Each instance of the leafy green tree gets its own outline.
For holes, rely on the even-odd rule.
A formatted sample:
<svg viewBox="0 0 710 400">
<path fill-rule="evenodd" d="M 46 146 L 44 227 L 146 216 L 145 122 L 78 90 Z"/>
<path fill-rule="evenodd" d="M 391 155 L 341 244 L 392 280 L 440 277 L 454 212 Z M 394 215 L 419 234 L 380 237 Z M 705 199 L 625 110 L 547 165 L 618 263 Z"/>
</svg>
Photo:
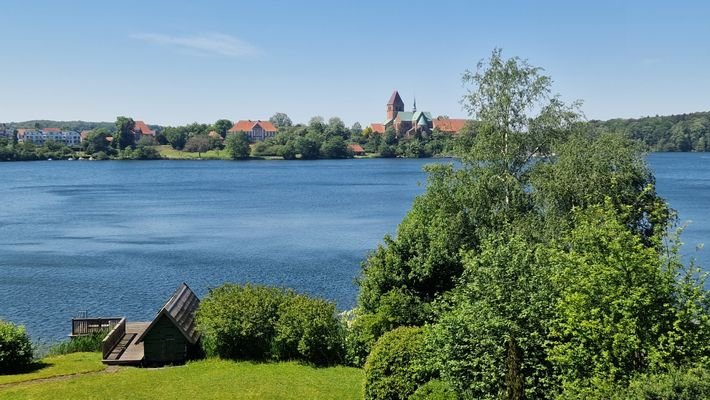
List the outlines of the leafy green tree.
<svg viewBox="0 0 710 400">
<path fill-rule="evenodd" d="M 216 121 L 213 125 L 213 129 L 223 138 L 225 138 L 227 134 L 227 131 L 232 128 L 233 124 L 232 121 L 225 119 L 221 119 Z"/>
<path fill-rule="evenodd" d="M 188 139 L 184 147 L 184 150 L 190 152 L 197 152 L 199 157 L 201 157 L 201 153 L 209 150 L 211 146 L 210 140 L 207 135 L 196 135 L 198 136 L 193 136 Z"/>
<path fill-rule="evenodd" d="M 135 145 L 135 135 L 133 131 L 135 124 L 134 120 L 131 118 L 119 116 L 116 121 L 116 131 L 113 138 L 113 144 L 118 150 L 122 150 L 128 147 L 131 148 Z"/>
<path fill-rule="evenodd" d="M 293 124 L 291 120 L 288 116 L 287 114 L 281 112 L 277 112 L 268 120 L 278 128 L 291 127 Z"/>
<path fill-rule="evenodd" d="M 296 142 L 296 146 L 297 152 L 301 154 L 301 159 L 317 159 L 320 154 L 320 144 L 316 137 L 310 134 L 304 137 L 299 137 Z"/>
<path fill-rule="evenodd" d="M 348 151 L 347 145 L 341 136 L 332 136 L 324 141 L 320 148 L 320 154 L 322 158 L 333 159 L 343 158 L 347 158 L 351 156 Z"/>
<path fill-rule="evenodd" d="M 103 128 L 99 128 L 91 131 L 86 138 L 83 143 L 82 143 L 87 153 L 93 154 L 101 151 L 106 152 L 110 152 L 109 140 L 108 142 L 107 138 L 111 135 L 107 130 Z"/>
<path fill-rule="evenodd" d="M 187 142 L 189 136 L 187 130 L 183 127 L 168 127 L 164 129 L 164 134 L 168 142 L 174 149 L 178 150 L 182 150 Z"/>
<path fill-rule="evenodd" d="M 248 136 L 245 132 L 240 131 L 229 135 L 225 141 L 225 147 L 228 154 L 230 158 L 234 160 L 241 159 L 245 159 L 249 158 L 251 151 L 250 144 Z"/>
</svg>

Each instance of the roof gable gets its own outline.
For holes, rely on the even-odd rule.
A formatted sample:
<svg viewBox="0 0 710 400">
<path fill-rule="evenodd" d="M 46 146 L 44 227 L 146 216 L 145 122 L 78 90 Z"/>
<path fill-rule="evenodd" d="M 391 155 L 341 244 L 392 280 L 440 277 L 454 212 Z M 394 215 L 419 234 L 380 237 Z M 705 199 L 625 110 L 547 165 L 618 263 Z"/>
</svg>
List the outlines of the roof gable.
<svg viewBox="0 0 710 400">
<path fill-rule="evenodd" d="M 391 96 L 387 104 L 388 105 L 392 105 L 399 104 L 403 105 L 404 104 L 398 92 L 398 91 L 395 90 Z"/>
<path fill-rule="evenodd" d="M 465 125 L 468 120 L 464 119 L 443 119 L 445 118 L 439 119 L 438 118 L 433 121 L 434 128 L 439 130 L 443 132 L 458 133 Z"/>
<path fill-rule="evenodd" d="M 176 291 L 160 310 L 150 324 L 140 335 L 136 341 L 138 343 L 144 340 L 145 337 L 156 324 L 163 315 L 169 318 L 191 344 L 195 344 L 200 336 L 199 332 L 196 330 L 195 313 L 200 303 L 199 299 L 185 283 L 182 283 Z"/>
</svg>

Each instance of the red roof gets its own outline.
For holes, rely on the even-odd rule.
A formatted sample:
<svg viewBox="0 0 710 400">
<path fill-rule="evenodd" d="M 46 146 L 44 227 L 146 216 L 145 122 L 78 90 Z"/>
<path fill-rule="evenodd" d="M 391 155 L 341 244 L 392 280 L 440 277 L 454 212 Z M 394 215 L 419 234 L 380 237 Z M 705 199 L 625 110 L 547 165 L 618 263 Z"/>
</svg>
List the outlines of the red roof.
<svg viewBox="0 0 710 400">
<path fill-rule="evenodd" d="M 45 132 L 61 132 L 61 129 L 59 128 L 45 128 L 41 130 Z"/>
<path fill-rule="evenodd" d="M 258 124 L 264 131 L 271 132 L 275 132 L 279 130 L 269 121 L 264 121 L 256 120 L 258 121 L 246 120 L 241 120 L 236 122 L 232 128 L 227 132 L 237 132 L 241 131 L 246 132 L 251 132 Z"/>
<path fill-rule="evenodd" d="M 395 90 L 391 96 L 387 104 L 387 105 L 402 104 L 403 102 L 398 92 L 398 91 Z"/>
<path fill-rule="evenodd" d="M 371 128 L 375 133 L 384 134 L 385 132 L 385 128 L 384 124 L 377 123 L 373 123 L 372 125 L 371 123 Z"/>
<path fill-rule="evenodd" d="M 80 137 L 82 141 L 86 139 L 91 132 L 91 130 L 84 130 L 80 132 Z"/>
<path fill-rule="evenodd" d="M 363 148 L 358 144 L 349 144 L 348 146 L 353 152 L 358 153 L 363 153 L 365 152 Z"/>
<path fill-rule="evenodd" d="M 433 122 L 433 128 L 438 130 L 442 132 L 453 133 L 458 133 L 464 126 L 468 120 L 464 119 L 435 119 Z"/>
<path fill-rule="evenodd" d="M 148 135 L 155 136 L 156 132 L 155 131 L 150 129 L 144 122 L 145 121 L 135 121 L 134 124 L 134 132 L 139 133 L 143 135 Z"/>
</svg>

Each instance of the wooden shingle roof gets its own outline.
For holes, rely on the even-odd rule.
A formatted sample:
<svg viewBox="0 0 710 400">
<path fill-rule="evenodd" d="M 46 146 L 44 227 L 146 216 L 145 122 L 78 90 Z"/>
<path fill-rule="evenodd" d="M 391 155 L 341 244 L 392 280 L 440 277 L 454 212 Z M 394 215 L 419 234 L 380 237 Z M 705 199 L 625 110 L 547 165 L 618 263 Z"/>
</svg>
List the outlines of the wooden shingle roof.
<svg viewBox="0 0 710 400">
<path fill-rule="evenodd" d="M 184 282 L 176 291 L 160 310 L 147 328 L 141 334 L 135 342 L 141 342 L 163 314 L 168 317 L 182 333 L 191 344 L 195 344 L 199 340 L 200 334 L 196 329 L 195 314 L 199 305 L 200 300 Z"/>
</svg>

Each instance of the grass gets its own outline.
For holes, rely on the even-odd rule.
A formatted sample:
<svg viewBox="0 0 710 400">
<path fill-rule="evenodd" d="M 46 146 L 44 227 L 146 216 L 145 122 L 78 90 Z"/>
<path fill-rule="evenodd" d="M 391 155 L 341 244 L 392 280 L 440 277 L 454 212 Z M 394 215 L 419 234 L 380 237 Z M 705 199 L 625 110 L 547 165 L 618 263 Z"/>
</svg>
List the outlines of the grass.
<svg viewBox="0 0 710 400">
<path fill-rule="evenodd" d="M 236 362 L 212 359 L 189 363 L 185 366 L 157 369 L 122 368 L 118 372 L 74 377 L 55 381 L 31 382 L 8 388 L 0 388 L 0 399 L 47 399 L 70 398 L 95 399 L 167 399 L 184 398 L 192 400 L 211 399 L 361 399 L 363 376 L 362 370 L 348 367 L 315 368 L 294 363 L 262 363 Z"/>
<path fill-rule="evenodd" d="M 198 153 L 187 152 L 173 149 L 170 145 L 162 145 L 157 147 L 158 151 L 163 158 L 174 159 L 228 159 L 226 150 L 216 151 L 218 150 L 211 150 L 207 152 L 200 153 L 198 158 Z"/>
<path fill-rule="evenodd" d="M 101 364 L 101 353 L 73 353 L 71 354 L 47 357 L 32 365 L 26 372 L 7 375 L 0 375 L 0 385 L 12 383 L 16 383 L 39 379 L 98 371 L 105 369 L 105 365 Z M 0 399 L 4 390 L 0 387 Z"/>
</svg>

